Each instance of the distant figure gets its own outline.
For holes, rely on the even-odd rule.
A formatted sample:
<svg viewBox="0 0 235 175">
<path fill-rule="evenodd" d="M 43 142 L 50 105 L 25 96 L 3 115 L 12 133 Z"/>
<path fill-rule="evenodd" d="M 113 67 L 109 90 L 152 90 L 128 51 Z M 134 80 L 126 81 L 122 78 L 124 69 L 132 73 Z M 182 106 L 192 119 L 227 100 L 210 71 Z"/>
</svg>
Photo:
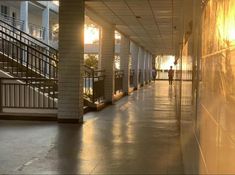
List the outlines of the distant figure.
<svg viewBox="0 0 235 175">
<path fill-rule="evenodd" d="M 174 69 L 173 71 L 172 66 L 170 66 L 170 69 L 168 71 L 169 85 L 172 85 L 174 74 Z"/>
<path fill-rule="evenodd" d="M 156 78 L 156 73 L 157 73 L 155 68 L 153 68 L 152 71 L 152 78 L 155 82 Z"/>
</svg>

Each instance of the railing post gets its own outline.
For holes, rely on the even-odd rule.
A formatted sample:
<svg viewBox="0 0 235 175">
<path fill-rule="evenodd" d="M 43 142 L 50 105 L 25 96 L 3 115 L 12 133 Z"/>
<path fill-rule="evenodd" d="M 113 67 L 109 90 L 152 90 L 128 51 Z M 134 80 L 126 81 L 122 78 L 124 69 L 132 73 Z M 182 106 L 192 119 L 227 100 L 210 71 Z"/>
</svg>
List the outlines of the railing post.
<svg viewBox="0 0 235 175">
<path fill-rule="evenodd" d="M 26 64 L 27 68 L 26 73 L 26 77 L 28 77 L 29 73 L 29 53 L 28 46 L 25 47 L 27 47 L 26 52 L 27 52 L 26 57 L 26 62 L 27 60 Z"/>
<path fill-rule="evenodd" d="M 3 110 L 2 101 L 3 98 L 1 97 L 3 97 L 2 94 L 3 96 L 2 91 L 2 78 L 0 78 L 0 112 L 1 114 Z"/>
<path fill-rule="evenodd" d="M 92 71 L 92 90 L 93 88 L 92 92 L 93 90 L 92 95 L 92 102 L 94 103 L 95 102 L 95 98 L 94 93 L 95 93 L 94 84 L 95 80 L 94 79 L 95 75 L 95 71 L 93 69 Z"/>
</svg>

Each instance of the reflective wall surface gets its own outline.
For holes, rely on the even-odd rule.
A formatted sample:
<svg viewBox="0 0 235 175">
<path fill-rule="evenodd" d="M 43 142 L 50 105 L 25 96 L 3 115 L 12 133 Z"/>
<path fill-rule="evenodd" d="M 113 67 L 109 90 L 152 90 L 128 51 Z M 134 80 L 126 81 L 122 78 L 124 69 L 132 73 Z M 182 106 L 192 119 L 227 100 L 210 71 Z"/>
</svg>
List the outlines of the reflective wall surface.
<svg viewBox="0 0 235 175">
<path fill-rule="evenodd" d="M 200 101 L 198 117 L 200 136 L 200 142 L 202 153 L 203 153 L 208 173 L 235 173 L 235 168 L 234 164 L 235 160 L 235 100 L 235 80 L 234 82 L 235 74 L 235 51 L 234 47 L 235 41 L 235 0 L 210 0 L 207 4 L 204 10 L 202 18 L 202 58 L 201 62 L 202 68 L 202 80 L 200 84 Z"/>
<path fill-rule="evenodd" d="M 180 95 L 177 98 L 177 110 L 180 117 L 181 125 L 181 143 L 186 173 L 206 174 L 235 174 L 235 83 L 235 0 L 210 0 L 202 6 L 194 0 L 193 21 L 193 30 L 189 38 L 185 34 L 183 45 L 181 49 L 182 52 L 178 62 L 177 68 L 178 76 L 182 76 L 183 69 L 192 69 L 192 81 L 187 81 L 176 82 L 176 89 Z M 184 18 L 186 25 L 190 19 Z M 188 65 L 183 68 L 183 64 Z M 183 33 L 187 33 L 186 29 Z"/>
</svg>

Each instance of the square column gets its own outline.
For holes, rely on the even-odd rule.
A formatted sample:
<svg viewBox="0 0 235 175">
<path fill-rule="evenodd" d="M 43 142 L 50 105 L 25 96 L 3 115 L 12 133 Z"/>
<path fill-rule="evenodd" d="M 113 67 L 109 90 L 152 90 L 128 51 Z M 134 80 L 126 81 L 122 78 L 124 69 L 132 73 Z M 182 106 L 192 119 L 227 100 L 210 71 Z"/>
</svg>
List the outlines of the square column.
<svg viewBox="0 0 235 175">
<path fill-rule="evenodd" d="M 120 70 L 122 70 L 124 71 L 123 84 L 123 88 L 124 94 L 128 95 L 129 94 L 130 80 L 130 39 L 123 35 L 121 35 L 120 52 Z"/>
<path fill-rule="evenodd" d="M 22 20 L 24 22 L 22 28 L 22 29 L 24 32 L 29 33 L 28 20 L 28 5 L 29 1 L 21 1 L 20 4 L 20 20 Z"/>
<path fill-rule="evenodd" d="M 140 83 L 143 87 L 145 80 L 145 69 L 144 71 L 145 65 L 145 58 L 144 60 L 145 53 L 144 49 L 141 47 L 140 47 L 138 55 L 138 57 L 140 65 L 141 74 L 140 79 Z"/>
<path fill-rule="evenodd" d="M 59 24 L 60 28 L 59 39 L 59 55 L 58 78 L 58 88 L 59 92 L 58 105 L 58 122 L 73 122 L 77 123 L 83 121 L 83 75 L 84 53 L 84 0 L 60 0 L 59 17 Z"/>
<path fill-rule="evenodd" d="M 150 83 L 152 79 L 152 73 L 151 60 L 151 53 L 148 53 L 148 83 Z"/>
<path fill-rule="evenodd" d="M 148 51 L 144 50 L 143 62 L 143 66 L 144 74 L 143 81 L 144 85 L 147 84 L 147 52 Z"/>
<path fill-rule="evenodd" d="M 49 44 L 49 28 L 50 30 L 49 23 L 49 17 L 50 19 L 49 14 L 50 10 L 49 12 L 49 7 L 48 2 L 46 2 L 47 6 L 46 7 L 43 11 L 42 16 L 42 25 L 44 28 L 44 34 L 43 38 L 45 43 L 48 44 Z"/>
<path fill-rule="evenodd" d="M 145 54 L 145 83 L 148 84 L 149 82 L 149 52 L 146 51 Z"/>
<path fill-rule="evenodd" d="M 104 69 L 105 71 L 105 84 L 104 82 L 105 97 L 106 103 L 113 103 L 114 85 L 114 73 L 115 75 L 114 68 L 114 64 L 115 46 L 115 37 L 114 39 L 115 33 L 114 35 L 115 30 L 114 26 L 104 26 L 102 27 L 101 42 L 101 69 Z"/>
<path fill-rule="evenodd" d="M 102 42 L 102 38 L 101 40 L 102 36 L 102 27 L 99 27 L 99 44 L 98 57 L 98 69 L 101 69 L 101 50 L 102 46 L 101 48 Z"/>
<path fill-rule="evenodd" d="M 150 54 L 150 58 L 149 62 L 150 74 L 149 72 L 150 78 L 150 83 L 153 79 L 152 73 L 153 67 L 153 56 L 154 55 Z"/>
<path fill-rule="evenodd" d="M 139 87 L 139 60 L 138 58 L 139 48 L 135 43 L 131 42 L 130 45 L 130 50 L 132 58 L 132 70 L 133 68 L 135 72 L 134 75 L 134 85 L 135 89 L 138 89 Z"/>
</svg>

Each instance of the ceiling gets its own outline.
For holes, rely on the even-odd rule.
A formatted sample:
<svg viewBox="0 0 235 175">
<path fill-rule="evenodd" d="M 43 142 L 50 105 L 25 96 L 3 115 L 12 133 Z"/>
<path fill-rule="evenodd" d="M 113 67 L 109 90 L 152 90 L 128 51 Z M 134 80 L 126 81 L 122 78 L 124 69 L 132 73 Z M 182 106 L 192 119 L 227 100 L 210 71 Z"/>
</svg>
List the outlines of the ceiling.
<svg viewBox="0 0 235 175">
<path fill-rule="evenodd" d="M 92 11 L 107 22 L 116 26 L 116 28 L 120 33 L 124 34 L 137 43 L 142 46 L 153 54 L 168 54 L 175 55 L 175 45 L 179 44 L 180 25 L 181 19 L 180 17 L 182 9 L 182 0 L 86 0 L 86 7 Z"/>
</svg>

